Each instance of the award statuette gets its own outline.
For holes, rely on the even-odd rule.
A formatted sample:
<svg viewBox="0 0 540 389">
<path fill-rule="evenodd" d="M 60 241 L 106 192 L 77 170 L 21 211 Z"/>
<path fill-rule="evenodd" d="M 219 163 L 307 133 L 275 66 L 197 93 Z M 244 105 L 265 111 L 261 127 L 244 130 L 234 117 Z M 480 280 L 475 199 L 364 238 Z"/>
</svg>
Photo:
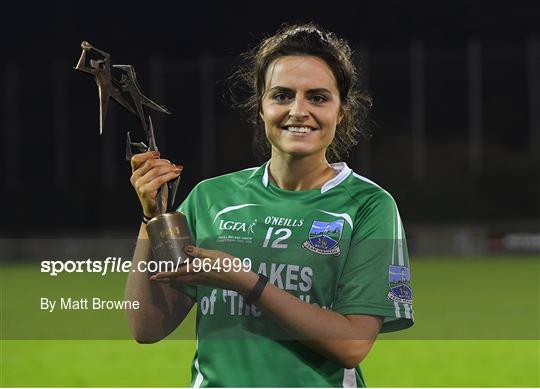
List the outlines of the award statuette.
<svg viewBox="0 0 540 389">
<path fill-rule="evenodd" d="M 144 131 L 148 146 L 143 142 L 131 142 L 130 132 L 127 132 L 126 147 L 126 160 L 130 161 L 135 149 L 137 152 L 159 151 L 154 137 L 154 131 L 151 116 L 145 114 L 145 107 L 164 113 L 171 114 L 166 108 L 154 102 L 144 95 L 137 81 L 135 70 L 131 65 L 111 65 L 111 56 L 107 53 L 94 47 L 84 40 L 81 44 L 82 52 L 75 69 L 89 74 L 93 76 L 98 87 L 100 109 L 99 126 L 99 133 L 103 134 L 104 121 L 108 108 L 109 98 L 111 97 L 122 107 L 138 119 Z M 161 186 L 157 193 L 156 200 L 160 215 L 153 218 L 147 223 L 147 231 L 154 258 L 159 261 L 173 261 L 177 263 L 184 263 L 188 258 L 184 251 L 184 247 L 193 243 L 190 235 L 185 216 L 180 212 L 174 212 L 174 203 L 180 177 L 177 178 Z"/>
</svg>

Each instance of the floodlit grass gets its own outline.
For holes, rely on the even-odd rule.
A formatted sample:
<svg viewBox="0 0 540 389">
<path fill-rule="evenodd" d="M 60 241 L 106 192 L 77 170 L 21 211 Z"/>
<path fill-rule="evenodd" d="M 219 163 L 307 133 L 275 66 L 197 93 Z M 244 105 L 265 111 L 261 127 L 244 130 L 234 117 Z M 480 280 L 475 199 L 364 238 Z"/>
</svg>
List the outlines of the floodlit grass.
<svg viewBox="0 0 540 389">
<path fill-rule="evenodd" d="M 192 341 L 164 341 L 151 345 L 139 345 L 132 341 L 86 341 L 4 341 L 2 345 L 2 386 L 82 387 L 86 386 L 173 387 L 190 386 L 190 367 L 196 343 Z M 362 367 L 368 386 L 401 387 L 438 387 L 475 387 L 539 387 L 539 359 L 540 341 L 405 341 L 383 340 L 377 342 Z"/>
<path fill-rule="evenodd" d="M 488 340 L 476 341 L 468 340 L 456 341 L 444 340 L 401 341 L 378 340 L 362 366 L 367 385 L 371 387 L 509 387 L 539 387 L 540 351 L 540 340 L 522 340 L 500 341 Z"/>
<path fill-rule="evenodd" d="M 400 334 L 381 336 L 361 366 L 368 386 L 403 387 L 458 387 L 462 386 L 539 387 L 540 343 L 538 335 L 540 261 L 531 257 L 461 258 L 439 257 L 413 260 L 412 270 L 416 325 Z M 51 315 L 38 311 L 36 297 L 44 293 L 53 297 L 76 291 L 82 296 L 98 292 L 109 297 L 121 296 L 125 275 L 96 279 L 94 275 L 68 275 L 60 282 L 38 272 L 36 264 L 2 266 L 1 276 L 1 333 L 3 339 L 0 344 L 0 386 L 93 387 L 143 386 L 174 387 L 190 385 L 191 363 L 195 348 L 194 340 L 167 340 L 151 345 L 142 345 L 130 340 L 4 340 L 33 330 L 31 339 L 44 339 L 39 335 L 58 323 L 66 334 L 75 325 L 88 325 L 89 338 L 95 337 L 90 328 L 97 326 L 98 320 L 88 323 L 86 313 L 62 316 L 62 322 L 48 321 Z M 126 323 L 122 312 L 97 316 L 101 327 L 117 325 L 113 333 L 123 335 L 116 339 L 125 339 Z"/>
</svg>

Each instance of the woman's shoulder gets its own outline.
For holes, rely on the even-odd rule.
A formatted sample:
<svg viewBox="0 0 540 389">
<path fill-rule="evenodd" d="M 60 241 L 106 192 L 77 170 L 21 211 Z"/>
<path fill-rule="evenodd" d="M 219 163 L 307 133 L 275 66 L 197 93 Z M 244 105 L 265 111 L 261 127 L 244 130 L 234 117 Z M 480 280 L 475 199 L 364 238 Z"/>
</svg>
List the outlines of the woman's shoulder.
<svg viewBox="0 0 540 389">
<path fill-rule="evenodd" d="M 349 194 L 354 200 L 367 204 L 379 203 L 380 204 L 395 204 L 395 201 L 392 195 L 383 187 L 374 181 L 358 173 L 351 171 L 346 187 Z"/>
<path fill-rule="evenodd" d="M 390 220 L 399 219 L 399 215 L 398 206 L 393 196 L 387 190 L 377 183 L 372 180 L 352 171 L 347 182 L 347 190 L 357 208 L 356 213 L 356 220 L 364 227 L 368 225 L 372 226 L 380 222 L 386 223 Z"/>
<path fill-rule="evenodd" d="M 258 166 L 256 167 L 252 167 L 206 179 L 198 183 L 195 188 L 199 190 L 227 190 L 229 191 L 237 187 L 246 185 L 245 184 L 250 180 L 256 176 L 264 174 L 264 167 Z"/>
</svg>

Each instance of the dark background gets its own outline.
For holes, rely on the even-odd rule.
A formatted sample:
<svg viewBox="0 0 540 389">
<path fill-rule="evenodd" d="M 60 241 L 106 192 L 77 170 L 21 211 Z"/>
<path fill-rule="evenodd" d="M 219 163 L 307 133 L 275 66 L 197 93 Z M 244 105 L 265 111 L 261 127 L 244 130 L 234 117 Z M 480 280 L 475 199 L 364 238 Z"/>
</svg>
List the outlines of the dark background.
<svg viewBox="0 0 540 389">
<path fill-rule="evenodd" d="M 179 196 L 181 200 L 199 180 L 259 164 L 251 149 L 252 131 L 241 111 L 231 108 L 226 80 L 240 63 L 239 56 L 285 22 L 313 21 L 347 39 L 353 48 L 366 87 L 374 97 L 372 139 L 363 139 L 347 161 L 350 167 L 385 187 L 396 199 L 406 225 L 439 225 L 530 226 L 537 230 L 540 213 L 540 5 L 536 2 L 366 2 L 196 2 L 105 3 L 51 2 L 47 4 L 20 3 L 2 6 L 2 47 L 0 67 L 1 112 L 0 175 L 2 214 L 1 237 L 23 237 L 136 232 L 141 211 L 129 181 L 130 165 L 123 160 L 125 131 L 130 130 L 143 139 L 139 126 L 112 102 L 103 137 L 98 135 L 98 90 L 90 77 L 72 69 L 79 57 L 82 39 L 112 54 L 112 62 L 133 64 L 145 93 L 174 112 L 172 116 L 153 114 L 158 145 L 164 157 L 185 165 Z"/>
</svg>

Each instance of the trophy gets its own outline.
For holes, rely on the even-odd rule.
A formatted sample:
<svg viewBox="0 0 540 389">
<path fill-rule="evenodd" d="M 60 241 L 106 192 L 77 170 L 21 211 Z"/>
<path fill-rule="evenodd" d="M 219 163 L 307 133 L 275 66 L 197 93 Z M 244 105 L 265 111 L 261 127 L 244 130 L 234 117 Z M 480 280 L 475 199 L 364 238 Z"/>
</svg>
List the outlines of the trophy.
<svg viewBox="0 0 540 389">
<path fill-rule="evenodd" d="M 111 55 L 94 47 L 84 40 L 81 44 L 82 52 L 75 69 L 89 74 L 93 76 L 98 87 L 100 109 L 99 122 L 99 134 L 103 134 L 104 122 L 108 108 L 109 98 L 111 98 L 127 111 L 136 117 L 142 126 L 148 145 L 143 142 L 132 142 L 129 131 L 126 136 L 126 160 L 130 162 L 135 150 L 139 152 L 158 151 L 154 135 L 154 130 L 150 114 L 145 115 L 145 107 L 162 113 L 171 114 L 165 107 L 154 102 L 144 95 L 137 81 L 135 70 L 131 65 L 111 65 Z M 180 177 L 162 185 L 157 192 L 156 199 L 160 215 L 153 218 L 147 223 L 147 231 L 152 251 L 156 260 L 163 261 L 179 261 L 176 263 L 184 263 L 188 258 L 184 251 L 184 246 L 193 244 L 185 216 L 180 212 L 174 212 L 174 203 Z"/>
</svg>

